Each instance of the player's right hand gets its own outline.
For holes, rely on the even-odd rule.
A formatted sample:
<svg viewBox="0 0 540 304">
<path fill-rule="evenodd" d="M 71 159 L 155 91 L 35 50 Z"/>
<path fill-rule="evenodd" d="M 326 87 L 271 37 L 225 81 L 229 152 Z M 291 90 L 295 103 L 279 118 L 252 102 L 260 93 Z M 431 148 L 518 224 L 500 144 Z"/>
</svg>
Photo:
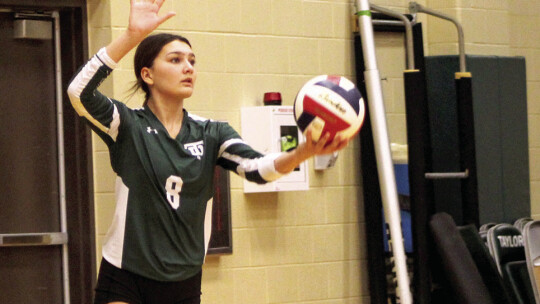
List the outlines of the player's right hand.
<svg viewBox="0 0 540 304">
<path fill-rule="evenodd" d="M 170 18 L 176 15 L 176 13 L 171 11 L 160 17 L 158 14 L 165 0 L 131 0 L 130 15 L 128 29 L 132 34 L 138 35 L 145 37 L 157 28 L 161 24 Z"/>
</svg>

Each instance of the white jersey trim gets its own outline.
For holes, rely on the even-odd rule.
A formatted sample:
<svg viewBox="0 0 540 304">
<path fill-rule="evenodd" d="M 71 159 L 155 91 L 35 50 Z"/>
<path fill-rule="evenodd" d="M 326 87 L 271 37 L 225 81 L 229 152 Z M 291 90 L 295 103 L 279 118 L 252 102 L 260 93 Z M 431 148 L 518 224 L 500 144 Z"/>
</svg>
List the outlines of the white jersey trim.
<svg viewBox="0 0 540 304">
<path fill-rule="evenodd" d="M 212 197 L 209 201 L 208 199 L 207 206 L 205 215 L 204 226 L 204 232 L 205 252 L 205 257 L 208 251 L 209 245 L 209 243 L 211 238 L 212 226 L 212 219 L 213 199 Z"/>
<path fill-rule="evenodd" d="M 124 242 L 126 218 L 127 214 L 127 205 L 129 193 L 129 188 L 125 185 L 120 177 L 116 177 L 116 207 L 114 216 L 111 224 L 106 236 L 102 251 L 103 258 L 113 265 L 119 268 L 122 268 L 122 262 Z"/>
<path fill-rule="evenodd" d="M 218 154 L 218 158 L 222 156 L 223 152 L 229 147 L 235 144 L 246 144 L 242 139 L 238 138 L 234 138 L 226 141 L 221 145 Z"/>
<path fill-rule="evenodd" d="M 226 152 L 222 153 L 222 157 L 231 161 L 239 165 L 237 167 L 237 172 L 241 177 L 246 178 L 245 173 L 246 172 L 254 172 L 258 170 L 258 164 L 257 160 L 259 159 L 254 159 L 244 158 L 240 156 Z"/>
<path fill-rule="evenodd" d="M 208 120 L 212 121 L 210 119 L 199 116 L 188 112 L 188 116 L 194 120 L 199 121 L 210 121 Z"/>
<path fill-rule="evenodd" d="M 254 159 L 244 158 L 240 156 L 228 153 L 229 152 L 223 152 L 222 157 L 238 164 L 237 168 L 237 172 L 241 177 L 246 178 L 246 172 L 258 172 L 261 177 L 266 181 L 270 182 L 276 180 L 284 175 L 280 173 L 275 169 L 275 165 L 274 163 L 275 159 L 281 155 L 281 153 L 272 153 L 259 158 Z"/>
<path fill-rule="evenodd" d="M 118 133 L 120 122 L 120 118 L 118 110 L 116 106 L 117 105 L 114 105 L 113 120 L 111 121 L 111 125 L 108 132 L 109 136 L 114 140 L 112 141 L 116 141 L 117 135 L 118 137 Z"/>
<path fill-rule="evenodd" d="M 67 91 L 68 95 L 73 106 L 78 115 L 84 117 L 95 126 L 103 132 L 107 133 L 114 140 L 116 140 L 119 122 L 118 110 L 114 104 L 114 108 L 113 120 L 111 123 L 112 131 L 107 127 L 90 115 L 80 100 L 80 96 L 92 78 L 97 72 L 100 67 L 105 64 L 111 68 L 116 67 L 116 63 L 107 55 L 105 48 L 101 48 L 97 55 L 93 56 L 83 68 L 76 76 L 70 84 Z"/>
<path fill-rule="evenodd" d="M 118 65 L 117 62 L 116 62 L 110 58 L 106 50 L 106 47 L 102 47 L 98 52 L 97 55 L 100 60 L 111 69 L 115 69 L 117 66 Z"/>
</svg>

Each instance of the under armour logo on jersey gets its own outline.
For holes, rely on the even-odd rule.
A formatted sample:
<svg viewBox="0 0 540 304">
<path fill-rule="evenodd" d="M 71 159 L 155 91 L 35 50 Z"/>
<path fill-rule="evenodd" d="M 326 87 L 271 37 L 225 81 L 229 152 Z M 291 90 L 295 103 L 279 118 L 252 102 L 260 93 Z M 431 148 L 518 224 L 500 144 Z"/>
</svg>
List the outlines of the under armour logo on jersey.
<svg viewBox="0 0 540 304">
<path fill-rule="evenodd" d="M 154 134 L 158 134 L 158 133 L 157 129 L 151 128 L 152 127 L 147 127 L 147 131 L 149 134 L 154 133 Z"/>
<path fill-rule="evenodd" d="M 190 143 L 184 144 L 184 148 L 188 150 L 192 155 L 196 157 L 200 160 L 204 152 L 204 145 L 202 139 L 201 141 Z"/>
</svg>

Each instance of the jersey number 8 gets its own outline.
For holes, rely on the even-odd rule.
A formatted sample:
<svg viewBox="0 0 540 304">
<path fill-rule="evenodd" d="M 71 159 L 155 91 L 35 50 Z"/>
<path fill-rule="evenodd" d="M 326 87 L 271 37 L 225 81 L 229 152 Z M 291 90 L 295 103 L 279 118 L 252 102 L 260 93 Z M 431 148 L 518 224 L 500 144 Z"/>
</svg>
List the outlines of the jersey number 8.
<svg viewBox="0 0 540 304">
<path fill-rule="evenodd" d="M 167 199 L 170 204 L 175 210 L 179 208 L 180 204 L 180 194 L 183 183 L 183 180 L 178 176 L 171 175 L 168 179 L 167 179 L 165 188 L 167 193 L 166 192 Z"/>
</svg>

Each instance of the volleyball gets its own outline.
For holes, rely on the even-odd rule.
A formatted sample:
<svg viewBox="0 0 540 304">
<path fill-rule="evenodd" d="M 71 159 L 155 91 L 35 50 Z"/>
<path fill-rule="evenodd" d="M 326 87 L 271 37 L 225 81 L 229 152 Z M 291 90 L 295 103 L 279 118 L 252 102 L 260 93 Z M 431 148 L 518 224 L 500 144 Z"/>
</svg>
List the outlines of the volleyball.
<svg viewBox="0 0 540 304">
<path fill-rule="evenodd" d="M 363 99 L 359 91 L 353 82 L 342 76 L 324 75 L 320 75 L 310 80 L 302 86 L 297 95 L 294 102 L 294 114 L 296 122 L 303 135 L 311 125 L 312 130 L 312 139 L 317 142 L 321 135 L 327 132 L 330 134 L 329 143 L 338 133 L 345 139 L 351 138 L 358 133 L 364 120 L 365 110 Z"/>
</svg>

